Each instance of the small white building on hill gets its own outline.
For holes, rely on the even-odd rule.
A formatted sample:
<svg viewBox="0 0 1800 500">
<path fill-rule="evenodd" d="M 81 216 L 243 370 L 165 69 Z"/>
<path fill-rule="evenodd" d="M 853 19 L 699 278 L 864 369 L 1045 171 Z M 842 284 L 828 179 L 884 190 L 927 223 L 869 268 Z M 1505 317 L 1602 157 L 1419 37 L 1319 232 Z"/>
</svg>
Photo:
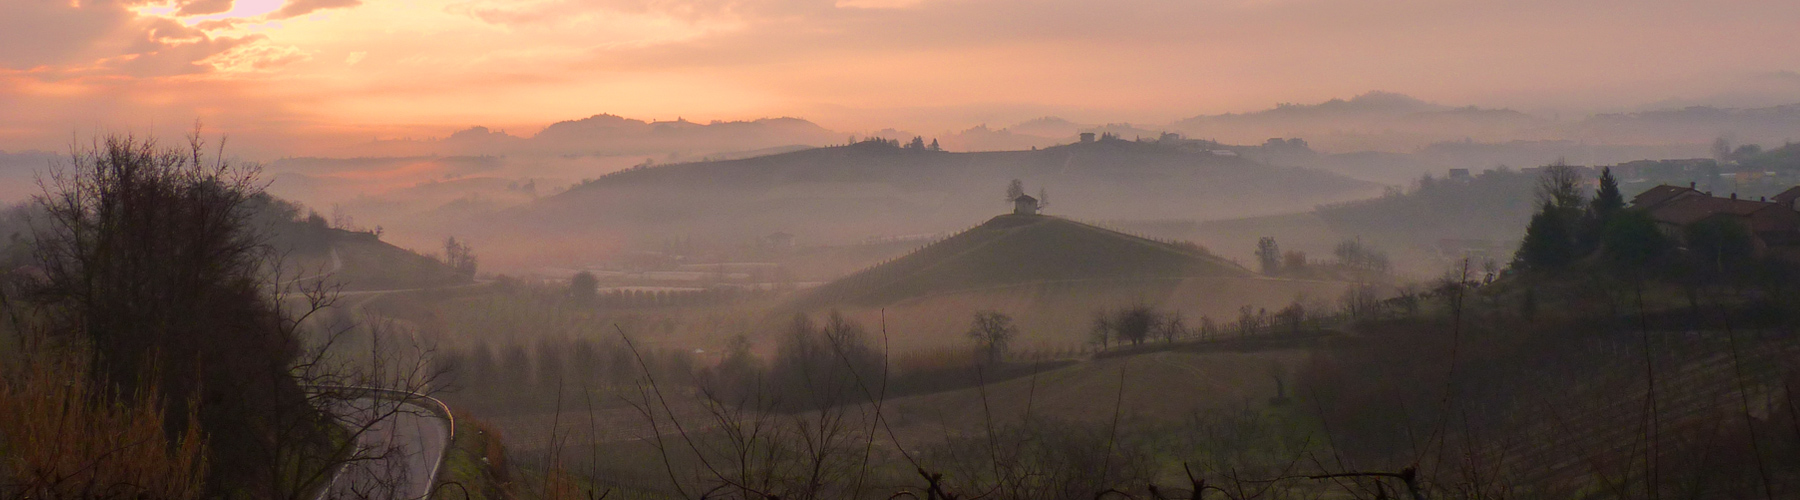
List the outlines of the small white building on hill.
<svg viewBox="0 0 1800 500">
<path fill-rule="evenodd" d="M 1038 199 L 1029 195 L 1022 194 L 1013 199 L 1015 215 L 1036 215 L 1038 211 L 1039 205 Z"/>
</svg>

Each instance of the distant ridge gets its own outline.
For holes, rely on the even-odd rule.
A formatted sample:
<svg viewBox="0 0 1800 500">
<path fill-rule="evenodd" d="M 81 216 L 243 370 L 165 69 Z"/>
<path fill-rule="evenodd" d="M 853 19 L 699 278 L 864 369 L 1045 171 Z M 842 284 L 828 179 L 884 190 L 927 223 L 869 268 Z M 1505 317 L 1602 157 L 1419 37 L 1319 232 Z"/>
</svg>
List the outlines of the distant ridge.
<svg viewBox="0 0 1800 500">
<path fill-rule="evenodd" d="M 1199 247 L 1152 240 L 1052 216 L 1001 215 L 982 224 L 904 256 L 815 288 L 796 302 L 801 308 L 842 304 L 853 305 L 877 305 L 944 292 L 1033 283 L 1082 280 L 1187 277 L 1249 277 L 1252 273 Z"/>
</svg>

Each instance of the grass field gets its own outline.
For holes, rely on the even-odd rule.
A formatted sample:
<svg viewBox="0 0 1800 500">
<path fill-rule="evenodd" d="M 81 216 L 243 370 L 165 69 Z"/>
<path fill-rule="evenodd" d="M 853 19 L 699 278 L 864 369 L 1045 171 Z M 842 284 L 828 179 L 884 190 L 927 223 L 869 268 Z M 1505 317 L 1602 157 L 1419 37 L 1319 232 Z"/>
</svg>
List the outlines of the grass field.
<svg viewBox="0 0 1800 500">
<path fill-rule="evenodd" d="M 1059 218 L 1044 216 L 1005 215 L 899 258 L 872 267 L 814 289 L 796 302 L 802 308 L 838 305 L 875 305 L 948 292 L 1032 283 L 1096 279 L 1249 276 L 1249 271 L 1195 246 L 1156 241 Z"/>
<path fill-rule="evenodd" d="M 1262 408 L 1277 394 L 1275 374 L 1289 371 L 1307 358 L 1306 351 L 1285 350 L 1264 352 L 1234 353 L 1162 352 L 1089 361 L 992 384 L 937 393 L 894 398 L 885 402 L 883 411 L 904 447 L 922 446 L 951 434 L 980 432 L 990 420 L 997 424 L 1021 421 L 1029 407 L 1031 417 L 1092 422 L 1112 419 L 1116 402 L 1121 416 L 1140 420 L 1177 421 L 1197 411 L 1249 407 Z M 619 406 L 588 412 L 584 401 L 570 400 L 561 415 L 551 412 L 484 419 L 506 433 L 508 448 L 523 453 L 547 451 L 554 436 L 568 446 L 587 442 L 610 443 L 632 442 L 654 435 L 648 421 L 635 409 Z M 671 406 L 689 431 L 709 429 L 710 420 L 690 395 L 682 394 L 671 400 Z"/>
</svg>

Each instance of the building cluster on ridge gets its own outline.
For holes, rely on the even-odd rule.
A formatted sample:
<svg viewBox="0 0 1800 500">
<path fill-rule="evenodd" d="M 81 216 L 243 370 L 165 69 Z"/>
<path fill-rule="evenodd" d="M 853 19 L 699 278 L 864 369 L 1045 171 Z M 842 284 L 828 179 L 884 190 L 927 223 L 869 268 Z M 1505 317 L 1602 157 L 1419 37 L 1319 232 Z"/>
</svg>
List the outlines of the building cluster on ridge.
<svg viewBox="0 0 1800 500">
<path fill-rule="evenodd" d="M 1726 219 L 1740 224 L 1749 232 L 1757 253 L 1787 258 L 1800 258 L 1800 212 L 1796 205 L 1800 200 L 1800 186 L 1793 187 L 1770 198 L 1765 196 L 1755 200 L 1738 197 L 1735 192 L 1723 198 L 1697 189 L 1691 182 L 1687 187 L 1664 185 L 1655 186 L 1634 197 L 1631 203 L 1632 208 L 1645 211 L 1665 234 L 1678 238 L 1692 225 L 1704 221 Z"/>
</svg>

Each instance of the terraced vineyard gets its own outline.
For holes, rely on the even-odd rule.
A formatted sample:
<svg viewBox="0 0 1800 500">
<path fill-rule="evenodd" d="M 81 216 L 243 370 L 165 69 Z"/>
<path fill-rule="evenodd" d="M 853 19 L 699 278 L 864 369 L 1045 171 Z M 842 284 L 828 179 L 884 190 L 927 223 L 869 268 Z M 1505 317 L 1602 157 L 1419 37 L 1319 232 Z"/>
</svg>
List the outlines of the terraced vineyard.
<svg viewBox="0 0 1800 500">
<path fill-rule="evenodd" d="M 1770 455 L 1770 420 L 1787 413 L 1783 380 L 1800 358 L 1800 339 L 1774 332 L 1651 332 L 1652 362 L 1647 368 L 1643 348 L 1621 343 L 1591 371 L 1595 376 L 1555 395 L 1520 404 L 1503 431 L 1487 433 L 1493 440 L 1468 468 L 1499 478 L 1497 482 L 1529 497 L 1569 498 L 1633 496 L 1642 491 L 1610 491 L 1611 485 L 1636 484 L 1638 490 L 1648 476 L 1657 475 L 1665 494 L 1680 494 L 1683 498 L 1717 496 L 1725 482 L 1742 477 L 1757 478 L 1758 454 Z M 1800 485 L 1771 483 L 1776 498 L 1791 498 L 1800 491 Z M 1744 434 L 1747 418 L 1762 435 Z M 1654 372 L 1655 398 L 1651 400 L 1651 368 Z"/>
</svg>

